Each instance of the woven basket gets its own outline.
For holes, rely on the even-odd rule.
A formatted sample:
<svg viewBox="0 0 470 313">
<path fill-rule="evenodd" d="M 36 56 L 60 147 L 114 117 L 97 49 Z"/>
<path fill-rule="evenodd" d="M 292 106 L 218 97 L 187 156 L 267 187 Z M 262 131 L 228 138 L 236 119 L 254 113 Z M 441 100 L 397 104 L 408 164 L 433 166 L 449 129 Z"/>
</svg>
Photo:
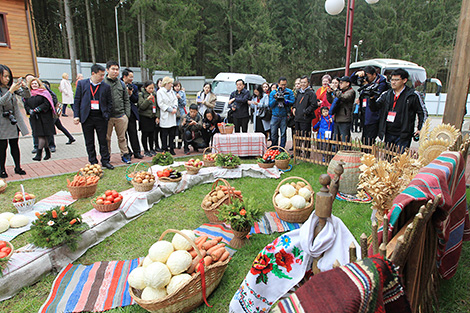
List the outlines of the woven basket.
<svg viewBox="0 0 470 313">
<path fill-rule="evenodd" d="M 201 168 L 202 167 L 197 167 L 185 165 L 186 170 L 188 174 L 193 175 L 199 174 L 198 173 Z"/>
<path fill-rule="evenodd" d="M 343 151 L 338 151 L 330 162 L 328 166 L 327 172 L 332 179 L 334 176 L 334 170 L 339 162 L 342 161 L 344 162 L 344 172 L 340 178 L 338 191 L 346 194 L 355 195 L 357 192 L 357 186 L 359 182 L 359 176 L 361 172 L 359 168 L 362 164 L 361 159 L 363 152 L 351 150 L 347 150 Z"/>
<path fill-rule="evenodd" d="M 96 192 L 98 183 L 96 183 L 96 184 L 84 186 L 68 186 L 69 191 L 71 194 L 73 199 L 77 199 L 86 198 L 93 196 Z"/>
<path fill-rule="evenodd" d="M 1 272 L 4 268 L 4 267 L 8 262 L 11 256 L 13 255 L 14 251 L 14 246 L 8 241 L 6 241 L 7 247 L 8 245 L 11 250 L 10 253 L 4 258 L 0 262 L 0 270 Z"/>
<path fill-rule="evenodd" d="M 139 162 L 134 164 L 129 165 L 127 169 L 126 170 L 126 180 L 129 182 L 131 182 L 133 178 L 132 175 L 132 174 L 136 174 L 137 172 L 145 170 L 146 172 L 150 167 L 147 163 L 143 162 Z M 138 169 L 139 166 L 143 167 L 143 169 Z M 132 176 L 129 176 L 130 175 Z"/>
<path fill-rule="evenodd" d="M 138 183 L 133 180 L 131 180 L 131 184 L 133 185 L 135 190 L 139 192 L 146 192 L 152 190 L 154 186 L 155 182 L 143 183 Z"/>
<path fill-rule="evenodd" d="M 155 300 L 144 300 L 140 299 L 141 291 L 133 288 L 129 286 L 129 293 L 136 303 L 146 310 L 151 312 L 168 313 L 180 312 L 183 313 L 192 311 L 204 302 L 203 294 L 201 273 L 199 272 L 185 283 L 173 293 L 161 299 Z M 206 299 L 214 291 L 220 282 L 227 267 L 230 258 L 228 258 L 223 262 L 217 262 L 210 265 L 208 267 L 204 266 L 205 282 L 206 289 L 205 293 Z M 179 234 L 189 241 L 200 257 L 203 257 L 196 245 L 183 233 L 177 230 L 168 229 L 161 235 L 159 240 L 162 240 L 166 234 L 170 232 Z"/>
<path fill-rule="evenodd" d="M 160 177 L 158 179 L 162 182 L 178 182 L 182 180 L 182 176 L 181 176 L 177 178 Z"/>
<path fill-rule="evenodd" d="M 275 164 L 278 169 L 285 170 L 289 168 L 289 163 L 291 158 L 289 156 L 289 159 L 281 160 L 279 160 L 275 159 Z M 267 150 L 267 151 L 274 148 L 279 148 L 283 150 L 288 154 L 290 153 L 284 148 L 280 146 L 273 146 L 268 149 Z"/>
<path fill-rule="evenodd" d="M 239 167 L 239 165 L 235 166 L 222 166 L 222 168 L 229 169 L 234 169 Z"/>
<path fill-rule="evenodd" d="M 19 214 L 20 213 L 24 213 L 32 210 L 33 207 L 36 201 L 36 199 L 32 199 L 24 201 L 20 202 L 17 202 L 13 203 Z"/>
<path fill-rule="evenodd" d="M 261 163 L 259 162 L 257 163 L 259 167 L 264 168 L 273 168 L 275 164 L 274 162 L 270 163 Z"/>
<path fill-rule="evenodd" d="M 3 187 L 0 187 L 0 194 L 4 192 L 5 192 L 5 191 L 7 187 L 7 182 L 5 181 L 4 180 L 5 184 Z"/>
<path fill-rule="evenodd" d="M 226 126 L 226 124 L 225 123 L 221 123 L 221 125 L 218 125 L 218 128 L 221 134 L 232 134 L 234 130 L 234 126 L 233 125 L 231 126 Z"/>
<path fill-rule="evenodd" d="M 94 209 L 95 209 L 101 212 L 109 212 L 117 210 L 120 206 L 123 200 L 119 201 L 120 202 L 104 205 L 105 204 L 100 205 L 95 202 L 96 201 L 90 200 L 90 201 Z"/>
<path fill-rule="evenodd" d="M 279 183 L 273 195 L 272 200 L 275 209 L 280 219 L 281 219 L 287 222 L 296 223 L 303 223 L 308 219 L 314 208 L 314 192 L 310 184 L 304 179 L 300 177 L 295 176 L 291 176 L 284 179 Z M 293 179 L 297 179 L 302 181 L 306 183 L 306 187 L 311 191 L 310 205 L 302 209 L 289 210 L 283 209 L 278 207 L 275 202 L 275 198 L 279 192 L 280 187 L 288 180 L 292 180 Z"/>
<path fill-rule="evenodd" d="M 215 160 L 213 161 L 205 160 L 206 151 L 212 151 L 213 148 L 217 153 L 221 153 L 220 152 L 216 147 L 210 146 L 203 150 L 203 157 L 204 167 L 211 167 L 215 166 L 216 161 Z M 210 149 L 212 150 L 209 150 Z"/>
<path fill-rule="evenodd" d="M 220 178 L 213 183 L 211 190 L 208 194 L 215 190 L 219 182 L 222 182 L 228 188 L 228 193 L 217 202 L 212 204 L 211 206 L 206 206 L 203 199 L 201 206 L 210 222 L 215 223 L 223 223 L 224 221 L 218 219 L 218 215 L 219 209 L 222 205 L 227 204 L 232 204 L 232 198 L 238 198 L 232 192 L 231 186 L 227 180 Z"/>
</svg>

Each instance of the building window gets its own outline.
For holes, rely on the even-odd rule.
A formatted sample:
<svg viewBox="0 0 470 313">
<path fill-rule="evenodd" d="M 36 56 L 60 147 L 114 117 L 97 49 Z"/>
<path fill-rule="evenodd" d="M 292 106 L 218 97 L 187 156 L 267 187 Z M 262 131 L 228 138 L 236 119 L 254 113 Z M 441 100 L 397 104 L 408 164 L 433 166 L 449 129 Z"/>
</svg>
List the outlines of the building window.
<svg viewBox="0 0 470 313">
<path fill-rule="evenodd" d="M 9 47 L 10 43 L 9 44 L 9 39 L 7 23 L 6 18 L 6 13 L 1 13 L 0 11 L 0 47 Z"/>
</svg>

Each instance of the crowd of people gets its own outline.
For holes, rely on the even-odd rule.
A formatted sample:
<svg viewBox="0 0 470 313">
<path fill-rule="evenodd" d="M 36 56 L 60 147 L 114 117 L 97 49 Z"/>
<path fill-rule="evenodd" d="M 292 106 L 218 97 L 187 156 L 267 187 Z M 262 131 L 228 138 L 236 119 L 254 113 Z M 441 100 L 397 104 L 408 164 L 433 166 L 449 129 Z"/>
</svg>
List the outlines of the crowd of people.
<svg viewBox="0 0 470 313">
<path fill-rule="evenodd" d="M 8 177 L 5 170 L 6 152 L 8 144 L 15 164 L 15 173 L 24 175 L 25 171 L 21 168 L 18 141 L 19 133 L 26 136 L 28 129 L 19 108 L 18 100 L 22 99 L 33 132 L 35 161 L 47 160 L 55 150 L 54 136 L 57 128 L 67 136 L 71 145 L 75 140 L 60 122 L 60 116 L 67 116 L 67 105 L 72 109 L 74 123 L 82 127 L 88 159 L 91 164 L 98 163 L 95 145 L 95 132 L 98 140 L 102 166 L 111 169 L 115 168 L 110 162 L 112 133 L 116 133 L 122 162 L 129 164 L 132 158 L 152 157 L 158 152 L 167 151 L 175 156 L 175 149 L 183 148 L 185 154 L 190 154 L 191 146 L 195 152 L 210 145 L 213 136 L 219 131 L 218 124 L 224 120 L 214 111 L 217 98 L 207 82 L 196 96 L 196 102 L 189 105 L 183 86 L 169 77 L 144 82 L 140 90 L 134 82 L 134 72 L 126 67 L 119 78 L 121 69 L 116 61 L 108 61 L 105 68 L 97 64 L 92 65 L 90 78 L 77 77 L 75 96 L 67 74 L 63 74 L 58 90 L 62 93 L 62 107 L 46 82 L 32 75 L 14 81 L 12 72 L 6 65 L 0 65 L 0 104 L 3 113 L 0 119 L 0 177 Z M 229 111 L 225 120 L 234 124 L 235 132 L 248 132 L 248 125 L 252 121 L 254 131 L 263 133 L 271 145 L 285 148 L 287 140 L 287 126 L 303 136 L 310 137 L 314 131 L 319 139 L 351 140 L 351 132 L 362 130 L 362 142 L 373 143 L 377 138 L 404 148 L 409 147 L 413 137 L 418 137 L 426 115 L 426 109 L 418 93 L 406 85 L 408 74 L 404 69 L 398 69 L 391 73 L 390 83 L 370 65 L 352 75 L 333 78 L 326 74 L 322 79 L 322 86 L 314 91 L 306 75 L 295 80 L 294 89 L 287 88 L 287 78 L 281 76 L 277 83 L 256 85 L 251 95 L 242 79 L 236 80 L 236 88 L 230 95 L 228 103 Z M 358 98 L 352 84 L 360 86 Z M 414 123 L 418 116 L 417 131 Z"/>
</svg>

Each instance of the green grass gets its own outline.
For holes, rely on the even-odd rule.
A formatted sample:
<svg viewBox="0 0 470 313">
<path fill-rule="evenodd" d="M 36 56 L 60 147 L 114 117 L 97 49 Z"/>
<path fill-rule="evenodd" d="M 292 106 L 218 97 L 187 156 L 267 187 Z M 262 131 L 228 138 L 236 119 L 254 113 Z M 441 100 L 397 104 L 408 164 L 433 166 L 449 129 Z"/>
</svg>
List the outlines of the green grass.
<svg viewBox="0 0 470 313">
<path fill-rule="evenodd" d="M 183 229 L 194 229 L 208 221 L 200 205 L 203 198 L 210 190 L 212 184 L 205 184 L 196 186 L 182 193 L 163 199 L 136 220 L 128 224 L 98 245 L 90 249 L 74 263 L 79 264 L 89 264 L 95 262 L 109 260 L 126 260 L 146 255 L 148 249 L 158 238 L 161 233 L 168 228 Z M 209 298 L 209 302 L 214 308 L 208 308 L 203 304 L 193 312 L 226 312 L 230 301 L 236 290 L 248 271 L 257 253 L 267 244 L 280 234 L 262 235 L 251 236 L 249 243 L 237 252 L 231 261 L 219 286 Z M 440 295 L 442 312 L 470 312 L 470 306 L 468 302 L 470 298 L 469 282 L 470 272 L 470 249 L 468 243 L 464 243 L 464 250 L 457 274 L 452 280 L 443 283 Z M 37 312 L 49 293 L 55 274 L 46 276 L 33 286 L 26 287 L 13 298 L 0 303 L 0 312 Z M 368 205 L 336 201 L 333 205 L 333 214 L 341 218 L 358 240 L 362 233 L 371 234 L 370 219 L 371 211 Z M 243 178 L 229 181 L 232 186 L 241 190 L 245 197 L 254 197 L 258 202 L 263 204 L 263 211 L 273 211 L 271 196 L 281 180 L 269 179 Z M 66 178 L 72 178 L 72 174 L 54 177 L 30 180 L 22 182 L 28 192 L 36 194 L 40 200 L 60 190 L 66 190 Z M 321 187 L 318 181 L 319 175 L 326 172 L 326 168 L 305 163 L 294 166 L 292 171 L 282 175 L 282 179 L 288 176 L 300 176 L 308 180 L 316 192 Z M 119 167 L 112 171 L 107 171 L 99 184 L 97 193 L 103 192 L 111 187 L 119 191 L 125 190 L 131 187 L 125 180 L 125 167 Z M 0 211 L 14 211 L 11 201 L 14 193 L 20 189 L 18 182 L 12 182 L 0 199 Z M 81 214 L 92 208 L 88 199 L 81 199 L 72 204 Z M 30 234 L 26 232 L 13 240 L 14 247 L 20 247 L 29 242 Z M 108 312 L 146 312 L 138 306 L 113 309 Z M 244 159 L 243 163 L 254 161 Z"/>
</svg>

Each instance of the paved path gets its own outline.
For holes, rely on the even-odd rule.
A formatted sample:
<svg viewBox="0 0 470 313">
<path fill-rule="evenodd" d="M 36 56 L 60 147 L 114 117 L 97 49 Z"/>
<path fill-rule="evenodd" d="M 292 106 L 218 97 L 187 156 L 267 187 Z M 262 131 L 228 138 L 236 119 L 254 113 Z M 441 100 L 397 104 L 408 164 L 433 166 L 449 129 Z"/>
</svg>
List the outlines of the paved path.
<svg viewBox="0 0 470 313">
<path fill-rule="evenodd" d="M 8 176 L 7 181 L 15 181 L 41 177 L 46 177 L 76 172 L 88 162 L 83 135 L 81 131 L 81 126 L 73 124 L 73 119 L 71 115 L 67 117 L 61 117 L 62 124 L 72 133 L 77 141 L 70 145 L 65 144 L 69 139 L 59 131 L 55 137 L 56 147 L 56 152 L 52 154 L 51 160 L 37 162 L 32 160 L 33 155 L 31 152 L 33 148 L 32 136 L 28 136 L 20 137 L 21 165 L 27 174 L 22 176 L 14 173 L 14 163 L 8 151 L 7 156 L 6 168 Z M 115 166 L 129 166 L 121 161 L 115 133 L 113 133 L 111 149 L 111 163 Z M 441 123 L 442 117 L 431 117 L 431 129 Z M 176 157 L 184 156 L 183 149 L 175 149 Z M 465 121 L 463 129 L 468 131 L 470 121 Z M 352 133 L 352 138 L 360 138 L 361 133 Z M 145 156 L 142 161 L 151 162 L 151 158 Z M 249 123 L 249 131 L 253 131 L 253 125 Z M 417 148 L 417 143 L 413 141 L 412 148 Z M 292 138 L 288 129 L 287 139 Z M 470 184 L 470 178 L 467 174 L 467 184 Z M 291 142 L 287 142 L 287 147 L 292 147 Z M 467 162 L 467 169 L 470 169 L 469 162 Z M 139 161 L 136 159 L 132 159 L 133 163 Z M 96 141 L 97 153 L 98 151 L 98 144 Z M 191 152 L 192 156 L 198 153 Z"/>
</svg>

